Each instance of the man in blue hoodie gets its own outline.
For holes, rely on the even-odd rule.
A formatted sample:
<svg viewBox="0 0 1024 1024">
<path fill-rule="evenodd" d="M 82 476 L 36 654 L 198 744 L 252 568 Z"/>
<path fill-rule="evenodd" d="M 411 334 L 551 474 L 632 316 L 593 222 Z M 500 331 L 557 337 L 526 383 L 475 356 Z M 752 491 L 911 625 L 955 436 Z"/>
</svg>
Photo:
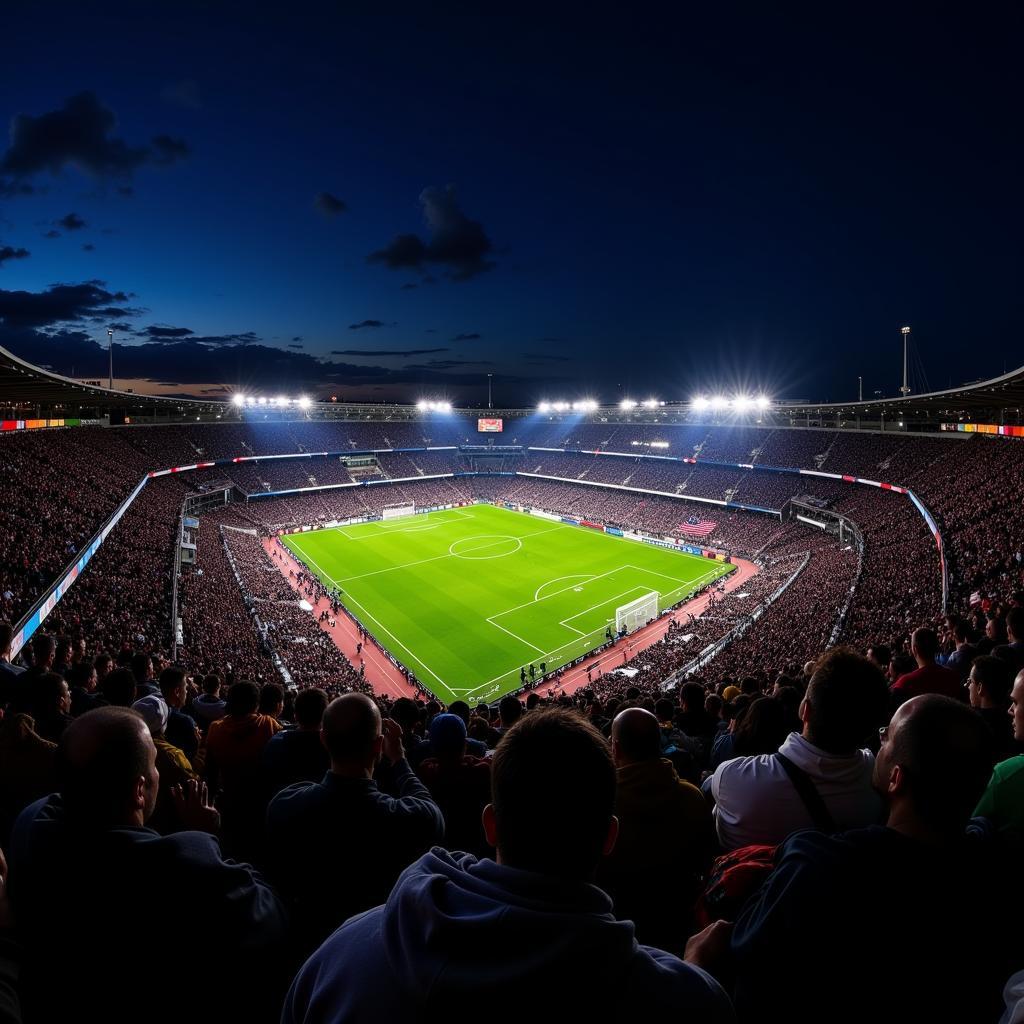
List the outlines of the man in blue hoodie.
<svg viewBox="0 0 1024 1024">
<path fill-rule="evenodd" d="M 432 849 L 403 872 L 385 904 L 349 920 L 328 939 L 299 972 L 286 1000 L 282 1021 L 309 1024 L 402 1021 L 406 1024 L 454 1018 L 474 1008 L 490 1022 L 541 1020 L 681 1019 L 710 1024 L 733 1021 L 732 1005 L 718 984 L 700 969 L 661 951 L 637 944 L 632 923 L 614 920 L 610 898 L 592 883 L 599 860 L 613 848 L 619 826 L 613 815 L 616 775 L 608 745 L 594 727 L 573 712 L 555 709 L 529 713 L 505 733 L 492 762 L 492 801 L 482 815 L 488 842 L 497 848 L 496 861 Z"/>
</svg>

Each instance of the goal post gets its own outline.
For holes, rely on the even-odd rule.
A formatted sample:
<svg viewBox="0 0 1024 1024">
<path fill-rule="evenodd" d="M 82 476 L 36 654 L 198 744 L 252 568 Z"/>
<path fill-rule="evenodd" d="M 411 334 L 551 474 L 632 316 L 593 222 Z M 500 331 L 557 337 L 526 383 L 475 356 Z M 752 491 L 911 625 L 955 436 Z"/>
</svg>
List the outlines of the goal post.
<svg viewBox="0 0 1024 1024">
<path fill-rule="evenodd" d="M 415 503 L 411 502 L 383 506 L 382 513 L 382 520 L 388 520 L 413 515 L 416 509 Z"/>
<path fill-rule="evenodd" d="M 615 623 L 616 633 L 630 633 L 644 626 L 650 621 L 657 618 L 659 614 L 659 593 L 652 592 L 616 608 L 615 615 Z"/>
</svg>

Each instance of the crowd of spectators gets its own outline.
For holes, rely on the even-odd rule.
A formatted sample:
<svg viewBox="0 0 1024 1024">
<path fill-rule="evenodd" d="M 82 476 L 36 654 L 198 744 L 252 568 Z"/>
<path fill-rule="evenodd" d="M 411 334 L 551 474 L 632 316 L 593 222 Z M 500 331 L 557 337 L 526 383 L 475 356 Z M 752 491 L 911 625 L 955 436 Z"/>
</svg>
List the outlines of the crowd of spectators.
<svg viewBox="0 0 1024 1024">
<path fill-rule="evenodd" d="M 832 1021 L 999 1020 L 1005 985 L 1011 1010 L 1019 997 L 1022 942 L 1005 928 L 1009 868 L 1024 851 L 1024 596 L 1013 593 L 940 625 L 919 624 L 895 646 L 817 647 L 810 658 L 765 661 L 754 647 L 735 673 L 721 662 L 668 687 L 611 672 L 571 695 L 505 697 L 496 706 L 386 698 L 310 685 L 297 694 L 250 680 L 247 665 L 201 676 L 136 650 L 109 654 L 92 636 L 35 636 L 20 666 L 7 660 L 12 629 L 0 623 L 0 839 L 11 867 L 0 861 L 0 986 L 10 1020 L 44 1021 L 69 1017 L 276 1020 L 441 1019 L 456 1001 L 481 999 L 498 984 L 504 998 L 487 1017 L 508 1022 L 526 1013 L 685 1014 L 704 1021 L 820 1020 L 823 1006 Z M 99 924 L 111 937 L 138 934 L 141 893 L 157 891 L 167 911 L 144 940 L 154 965 L 173 965 L 198 935 L 216 960 L 209 987 L 170 971 L 154 1005 L 151 971 L 125 971 L 115 986 L 96 985 L 96 958 L 84 953 Z M 797 559 L 790 540 L 767 553 L 766 582 Z M 240 533 L 230 541 L 233 562 L 256 559 L 257 537 Z M 899 957 L 876 946 L 880 920 L 900 933 Z M 53 985 L 54 934 L 72 950 Z M 578 984 L 597 965 L 615 984 Z M 981 935 L 1000 936 L 996 943 L 963 942 Z M 667 646 L 689 627 L 674 625 Z"/>
</svg>

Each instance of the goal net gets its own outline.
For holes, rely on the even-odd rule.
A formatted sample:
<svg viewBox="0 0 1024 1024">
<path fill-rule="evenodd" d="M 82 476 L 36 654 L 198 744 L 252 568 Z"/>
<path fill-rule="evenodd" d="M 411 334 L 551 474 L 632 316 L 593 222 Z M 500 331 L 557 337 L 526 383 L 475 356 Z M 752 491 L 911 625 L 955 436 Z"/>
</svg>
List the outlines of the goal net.
<svg viewBox="0 0 1024 1024">
<path fill-rule="evenodd" d="M 625 632 L 630 633 L 642 627 L 652 620 L 657 618 L 659 613 L 659 594 L 655 591 L 616 608 L 615 616 L 615 627 L 617 633 Z"/>
<path fill-rule="evenodd" d="M 411 502 L 389 505 L 383 507 L 382 512 L 382 520 L 389 520 L 411 515 L 415 514 L 415 503 Z"/>
</svg>

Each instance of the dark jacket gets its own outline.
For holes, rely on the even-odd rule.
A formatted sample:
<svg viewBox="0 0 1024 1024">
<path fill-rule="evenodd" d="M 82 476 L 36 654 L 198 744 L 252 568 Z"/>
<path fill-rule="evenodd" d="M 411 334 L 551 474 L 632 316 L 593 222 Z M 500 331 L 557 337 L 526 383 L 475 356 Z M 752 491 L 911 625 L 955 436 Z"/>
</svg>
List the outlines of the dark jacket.
<svg viewBox="0 0 1024 1024">
<path fill-rule="evenodd" d="M 266 848 L 268 869 L 293 910 L 298 940 L 309 952 L 346 919 L 384 901 L 401 871 L 444 836 L 444 822 L 440 809 L 404 759 L 394 767 L 396 797 L 381 791 L 374 780 L 346 778 L 328 771 L 321 782 L 294 784 L 278 794 L 268 806 Z"/>
<path fill-rule="evenodd" d="M 460 1007 L 476 1008 L 489 1024 L 559 1021 L 689 1021 L 702 1024 L 726 1024 L 734 1019 L 728 998 L 713 978 L 665 952 L 636 944 L 632 923 L 615 921 L 608 897 L 594 885 L 523 871 L 435 848 L 404 871 L 385 905 L 358 916 L 336 931 L 298 973 L 286 1000 L 281 1024 L 357 1024 L 400 1021 L 404 1024 L 451 1020 Z"/>
<path fill-rule="evenodd" d="M 27 807 L 15 823 L 10 846 L 11 897 L 26 949 L 21 991 L 27 1019 L 40 1020 L 106 1020 L 227 1021 L 255 1014 L 257 1020 L 275 1020 L 277 992 L 273 972 L 286 931 L 283 903 L 251 866 L 224 860 L 217 839 L 205 833 L 186 831 L 163 837 L 148 828 L 95 828 L 70 822 L 56 793 Z M 190 951 L 214 958 L 222 982 L 198 995 L 174 967 L 186 963 Z M 54 936 L 68 952 L 54 973 Z M 132 951 L 145 947 L 145 965 L 132 962 Z M 238 979 L 260 978 L 260 985 Z"/>
<path fill-rule="evenodd" d="M 994 843 L 966 838 L 948 847 L 930 847 L 886 827 L 876 826 L 828 837 L 812 830 L 792 834 L 777 850 L 775 870 L 737 919 L 731 941 L 737 968 L 736 1006 L 740 1021 L 831 1022 L 975 1021 L 998 1020 L 1001 1009 L 1001 986 L 1019 965 L 1019 941 L 984 941 L 1006 932 L 1004 888 L 1011 873 L 1002 874 Z"/>
<path fill-rule="evenodd" d="M 261 783 L 268 800 L 285 788 L 294 784 L 321 780 L 330 767 L 330 758 L 321 740 L 319 730 L 290 729 L 279 732 L 263 748 L 260 765 Z"/>
</svg>

